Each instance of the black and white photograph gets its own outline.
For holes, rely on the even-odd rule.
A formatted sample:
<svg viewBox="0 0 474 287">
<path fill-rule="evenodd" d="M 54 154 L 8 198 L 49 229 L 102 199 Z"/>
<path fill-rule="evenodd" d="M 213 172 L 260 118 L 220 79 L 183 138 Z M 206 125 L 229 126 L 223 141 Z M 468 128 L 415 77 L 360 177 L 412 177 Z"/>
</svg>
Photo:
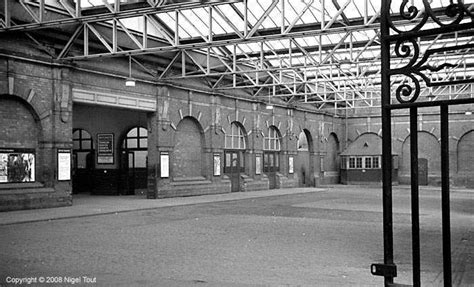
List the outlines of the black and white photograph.
<svg viewBox="0 0 474 287">
<path fill-rule="evenodd" d="M 415 286 L 474 287 L 474 0 L 0 0 L 0 286 L 145 286 L 174 287 L 201 286 L 220 287 L 275 286 Z"/>
</svg>

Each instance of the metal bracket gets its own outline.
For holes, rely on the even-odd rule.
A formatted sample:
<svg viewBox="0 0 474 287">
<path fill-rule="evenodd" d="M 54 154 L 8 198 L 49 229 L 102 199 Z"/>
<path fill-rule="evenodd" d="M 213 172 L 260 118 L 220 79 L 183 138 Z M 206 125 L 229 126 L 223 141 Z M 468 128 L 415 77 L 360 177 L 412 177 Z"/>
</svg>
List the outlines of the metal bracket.
<svg viewBox="0 0 474 287">
<path fill-rule="evenodd" d="M 390 264 L 372 264 L 371 267 L 371 271 L 372 275 L 388 277 L 396 277 L 397 275 L 397 270 L 396 265 Z"/>
</svg>

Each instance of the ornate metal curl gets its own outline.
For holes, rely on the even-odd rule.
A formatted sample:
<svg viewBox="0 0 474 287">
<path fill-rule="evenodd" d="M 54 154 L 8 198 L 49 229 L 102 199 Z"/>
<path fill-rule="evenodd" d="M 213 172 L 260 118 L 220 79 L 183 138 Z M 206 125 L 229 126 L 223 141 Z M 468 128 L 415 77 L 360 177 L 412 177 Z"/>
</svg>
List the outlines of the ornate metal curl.
<svg viewBox="0 0 474 287">
<path fill-rule="evenodd" d="M 403 20 L 414 21 L 418 18 L 420 18 L 419 22 L 412 28 L 406 31 L 401 30 L 397 28 L 390 17 L 388 19 L 388 23 L 391 28 L 399 34 L 411 31 L 419 31 L 427 23 L 430 18 L 438 25 L 442 27 L 452 26 L 460 23 L 466 15 L 474 19 L 474 12 L 470 11 L 467 6 L 463 2 L 463 0 L 457 0 L 455 4 L 451 0 L 451 4 L 444 8 L 443 15 L 449 18 L 449 22 L 445 23 L 440 19 L 432 8 L 429 0 L 423 0 L 424 11 L 413 5 L 409 6 L 409 0 L 403 0 L 399 7 L 399 15 Z"/>
<path fill-rule="evenodd" d="M 399 86 L 397 87 L 396 92 L 396 99 L 401 103 L 411 103 L 415 102 L 418 98 L 420 94 L 421 89 L 420 84 L 418 80 L 414 75 L 410 74 L 402 74 L 405 76 L 409 78 L 413 81 L 414 87 L 411 86 L 407 83 L 403 83 Z"/>
<path fill-rule="evenodd" d="M 411 54 L 413 48 L 413 55 L 409 62 L 405 67 L 409 67 L 414 65 L 418 59 L 420 54 L 420 49 L 418 44 L 415 39 L 405 39 L 403 40 L 398 40 L 395 45 L 395 52 L 398 57 L 404 58 L 408 58 Z"/>
</svg>

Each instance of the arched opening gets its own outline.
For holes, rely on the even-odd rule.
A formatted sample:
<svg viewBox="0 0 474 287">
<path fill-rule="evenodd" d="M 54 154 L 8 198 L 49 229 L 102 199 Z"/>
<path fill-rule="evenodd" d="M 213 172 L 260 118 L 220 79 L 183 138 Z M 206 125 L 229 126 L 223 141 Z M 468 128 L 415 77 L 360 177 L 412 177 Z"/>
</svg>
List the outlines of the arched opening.
<svg viewBox="0 0 474 287">
<path fill-rule="evenodd" d="M 146 128 L 140 127 L 134 127 L 129 130 L 123 139 L 121 147 L 122 151 L 121 164 L 121 176 L 123 183 L 119 191 L 123 194 L 131 195 L 136 194 L 143 194 L 146 192 L 147 184 L 147 168 L 148 146 L 148 132 Z"/>
<path fill-rule="evenodd" d="M 312 186 L 314 185 L 312 176 L 314 168 L 312 158 L 313 144 L 310 132 L 305 129 L 300 132 L 298 137 L 297 146 L 296 171 L 298 175 L 299 182 L 299 186 L 303 187 Z"/>
<path fill-rule="evenodd" d="M 236 192 L 241 190 L 241 174 L 245 172 L 245 151 L 247 146 L 247 142 L 246 133 L 243 127 L 240 123 L 236 122 L 232 122 L 231 125 L 230 132 L 225 135 L 224 167 L 224 173 L 228 175 L 231 180 L 231 191 Z"/>
<path fill-rule="evenodd" d="M 426 132 L 418 132 L 418 173 L 419 177 L 418 180 L 420 185 L 429 185 L 430 178 L 439 177 L 441 172 L 441 156 L 440 145 L 436 137 L 430 133 Z M 402 147 L 402 157 L 400 167 L 400 182 L 406 184 L 410 182 L 410 172 L 411 168 L 410 151 L 410 135 L 405 140 Z"/>
<path fill-rule="evenodd" d="M 25 101 L 18 97 L 10 95 L 0 95 L 0 117 L 2 120 L 0 123 L 0 184 L 7 183 L 22 183 L 42 181 L 36 170 L 37 163 L 42 161 L 41 154 L 38 149 L 38 143 L 41 133 L 41 129 L 37 115 L 32 107 Z"/>
<path fill-rule="evenodd" d="M 93 186 L 93 173 L 95 161 L 94 143 L 92 137 L 90 133 L 83 129 L 74 129 L 73 132 L 73 175 L 72 179 L 73 185 L 73 193 L 91 193 Z"/>
<path fill-rule="evenodd" d="M 198 122 L 193 118 L 189 117 L 185 117 L 180 122 L 177 127 L 175 135 L 175 143 L 173 153 L 173 161 L 171 174 L 175 180 L 192 178 L 203 179 L 205 165 L 203 158 L 203 150 L 204 142 L 202 129 Z"/>
<path fill-rule="evenodd" d="M 474 130 L 471 130 L 463 135 L 459 141 L 458 146 L 458 173 L 468 173 L 473 174 L 474 172 L 473 166 L 474 158 Z"/>
<path fill-rule="evenodd" d="M 323 167 L 325 182 L 328 183 L 340 183 L 340 174 L 339 169 L 340 171 L 339 156 L 339 141 L 336 134 L 331 133 L 328 138 L 326 149 L 326 154 L 324 158 L 324 162 Z"/>
<path fill-rule="evenodd" d="M 270 126 L 267 133 L 264 137 L 263 152 L 263 172 L 267 175 L 269 182 L 269 188 L 274 189 L 278 187 L 277 174 L 280 170 L 280 161 L 281 139 L 281 135 L 278 129 L 274 126 Z"/>
</svg>

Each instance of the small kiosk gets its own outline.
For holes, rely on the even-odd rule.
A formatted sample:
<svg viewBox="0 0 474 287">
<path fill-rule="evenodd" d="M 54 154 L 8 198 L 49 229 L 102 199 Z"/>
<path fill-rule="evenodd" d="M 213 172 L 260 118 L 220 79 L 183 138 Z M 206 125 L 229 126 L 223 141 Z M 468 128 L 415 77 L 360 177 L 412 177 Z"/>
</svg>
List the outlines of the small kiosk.
<svg viewBox="0 0 474 287">
<path fill-rule="evenodd" d="M 374 133 L 366 133 L 358 137 L 355 141 L 351 143 L 345 151 L 341 153 L 341 184 L 363 184 L 382 183 L 382 164 L 381 160 L 382 154 L 382 141 L 381 137 Z M 392 155 L 393 170 L 392 171 L 392 180 L 394 183 L 398 183 L 398 155 Z"/>
</svg>

